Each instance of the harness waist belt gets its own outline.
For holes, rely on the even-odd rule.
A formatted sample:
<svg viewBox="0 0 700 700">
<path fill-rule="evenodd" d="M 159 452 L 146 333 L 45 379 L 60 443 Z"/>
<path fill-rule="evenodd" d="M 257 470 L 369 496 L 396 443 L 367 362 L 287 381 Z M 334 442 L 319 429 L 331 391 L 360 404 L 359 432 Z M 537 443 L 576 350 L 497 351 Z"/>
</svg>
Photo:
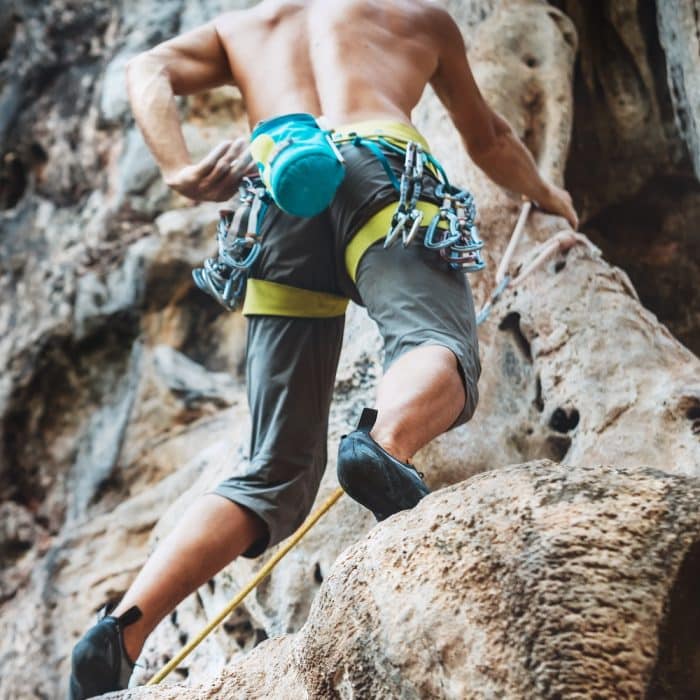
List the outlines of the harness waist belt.
<svg viewBox="0 0 700 700">
<path fill-rule="evenodd" d="M 357 136 L 368 138 L 376 137 L 381 138 L 401 148 L 405 148 L 406 144 L 412 141 L 419 144 L 426 153 L 430 153 L 430 148 L 428 143 L 422 135 L 412 126 L 403 122 L 388 120 L 368 120 L 360 122 L 342 125 L 333 130 L 333 140 L 337 143 L 344 143 L 352 141 Z"/>
<path fill-rule="evenodd" d="M 246 294 L 243 309 L 243 315 L 261 315 L 280 316 L 300 318 L 331 318 L 344 315 L 348 306 L 349 300 L 343 297 L 324 292 L 315 291 L 260 279 L 250 278 L 247 282 Z"/>
</svg>

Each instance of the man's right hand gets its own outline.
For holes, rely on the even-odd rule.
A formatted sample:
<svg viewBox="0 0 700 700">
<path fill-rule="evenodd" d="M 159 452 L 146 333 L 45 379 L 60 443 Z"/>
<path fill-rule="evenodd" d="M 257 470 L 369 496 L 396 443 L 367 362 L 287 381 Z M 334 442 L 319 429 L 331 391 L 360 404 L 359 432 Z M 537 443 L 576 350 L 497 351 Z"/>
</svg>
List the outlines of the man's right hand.
<svg viewBox="0 0 700 700">
<path fill-rule="evenodd" d="M 570 194 L 565 190 L 551 184 L 547 184 L 545 194 L 541 196 L 537 204 L 541 209 L 550 213 L 561 216 L 566 219 L 576 232 L 578 228 L 579 219 Z"/>
<path fill-rule="evenodd" d="M 233 141 L 225 141 L 214 148 L 198 163 L 188 165 L 171 174 L 165 174 L 165 180 L 168 185 L 179 193 L 196 201 L 214 201 L 221 202 L 229 200 L 237 191 L 243 177 L 253 175 L 257 172 L 246 139 L 239 138 Z"/>
</svg>

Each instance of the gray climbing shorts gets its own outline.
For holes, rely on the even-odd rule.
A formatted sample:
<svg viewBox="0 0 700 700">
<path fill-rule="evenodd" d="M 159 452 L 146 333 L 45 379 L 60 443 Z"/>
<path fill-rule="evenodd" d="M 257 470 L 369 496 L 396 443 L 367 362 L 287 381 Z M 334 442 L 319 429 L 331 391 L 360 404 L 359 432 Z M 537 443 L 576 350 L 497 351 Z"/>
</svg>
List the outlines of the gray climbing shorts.
<svg viewBox="0 0 700 700">
<path fill-rule="evenodd" d="M 377 324 L 385 346 L 384 369 L 410 350 L 427 345 L 443 346 L 454 352 L 465 388 L 465 406 L 453 427 L 468 421 L 477 406 L 480 369 L 473 300 L 465 273 L 451 269 L 436 251 L 424 248 L 421 235 L 407 249 L 399 245 L 386 249 L 372 238 L 386 231 L 386 218 L 392 214 L 398 195 L 374 155 L 349 144 L 342 149 L 346 162 L 346 177 L 330 209 L 310 220 L 291 217 L 272 205 L 262 225 L 263 249 L 249 282 L 244 311 L 248 318 L 246 377 L 252 424 L 249 459 L 244 473 L 223 481 L 214 492 L 252 511 L 264 521 L 269 532 L 243 555 L 252 558 L 291 535 L 307 517 L 316 496 L 326 466 L 328 417 L 343 336 L 345 307 L 349 298 L 364 306 Z M 432 212 L 440 203 L 433 193 L 436 180 L 429 174 L 425 175 L 423 199 Z M 403 162 L 392 163 L 400 172 Z"/>
</svg>

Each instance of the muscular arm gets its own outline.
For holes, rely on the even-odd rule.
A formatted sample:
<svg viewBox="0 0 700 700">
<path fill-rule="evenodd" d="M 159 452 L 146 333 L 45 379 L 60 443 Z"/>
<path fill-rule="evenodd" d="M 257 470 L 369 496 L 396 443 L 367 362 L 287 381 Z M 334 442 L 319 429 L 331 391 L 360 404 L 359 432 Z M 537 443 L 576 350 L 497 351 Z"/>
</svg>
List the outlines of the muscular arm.
<svg viewBox="0 0 700 700">
<path fill-rule="evenodd" d="M 234 82 L 228 60 L 214 24 L 210 23 L 164 43 L 130 60 L 127 69 L 128 95 L 135 118 L 169 186 L 194 199 L 227 199 L 235 185 L 234 178 L 243 174 L 231 168 L 231 163 L 241 155 L 243 147 L 241 142 L 225 142 L 219 145 L 200 163 L 192 164 L 180 123 L 175 96 L 191 94 Z"/>
<path fill-rule="evenodd" d="M 578 222 L 568 193 L 543 180 L 531 154 L 505 119 L 489 107 L 476 84 L 467 58 L 465 45 L 459 28 L 447 13 L 441 13 L 440 30 L 443 35 L 441 44 L 442 48 L 438 67 L 431 81 L 436 93 L 447 109 L 451 118 L 462 137 L 471 158 L 492 180 L 501 186 L 524 195 L 549 211 L 564 216 L 575 228 Z"/>
</svg>

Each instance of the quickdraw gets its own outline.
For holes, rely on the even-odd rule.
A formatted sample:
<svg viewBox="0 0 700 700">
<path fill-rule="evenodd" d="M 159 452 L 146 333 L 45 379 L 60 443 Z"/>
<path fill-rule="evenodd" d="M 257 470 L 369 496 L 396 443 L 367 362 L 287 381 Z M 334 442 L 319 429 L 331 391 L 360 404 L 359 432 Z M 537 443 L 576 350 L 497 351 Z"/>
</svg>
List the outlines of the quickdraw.
<svg viewBox="0 0 700 700">
<path fill-rule="evenodd" d="M 481 253 L 484 246 L 475 223 L 477 212 L 473 196 L 467 191 L 451 185 L 441 164 L 419 144 L 410 140 L 404 150 L 381 137 L 364 137 L 356 136 L 352 143 L 370 149 L 381 162 L 392 183 L 399 193 L 399 202 L 384 242 L 385 249 L 391 247 L 401 238 L 404 248 L 412 242 L 423 225 L 423 214 L 417 207 L 422 191 L 423 176 L 426 166 L 431 166 L 432 171 L 436 173 L 441 181 L 435 191 L 436 196 L 443 200 L 439 211 L 428 224 L 424 240 L 425 247 L 437 250 L 453 269 L 462 269 L 466 272 L 482 271 L 486 266 Z M 399 182 L 387 159 L 385 151 L 404 155 L 404 168 Z"/>
<path fill-rule="evenodd" d="M 246 283 L 251 269 L 261 253 L 260 231 L 270 200 L 270 196 L 260 179 L 243 178 L 240 188 L 240 206 L 234 211 L 227 209 L 220 210 L 220 216 L 217 228 L 218 257 L 205 260 L 203 267 L 193 270 L 193 279 L 199 288 L 214 298 L 227 309 L 234 310 L 241 306 L 245 295 Z"/>
<path fill-rule="evenodd" d="M 406 149 L 404 169 L 401 179 L 399 189 L 400 197 L 397 209 L 393 217 L 391 227 L 386 237 L 384 245 L 385 248 L 391 247 L 401 234 L 403 246 L 407 247 L 414 238 L 423 223 L 423 214 L 417 207 L 422 190 L 422 181 L 424 165 L 424 156 L 422 147 L 414 142 L 410 142 Z"/>
<path fill-rule="evenodd" d="M 427 248 L 440 250 L 440 254 L 455 269 L 461 268 L 468 272 L 476 272 L 484 269 L 485 263 L 480 252 L 484 246 L 475 223 L 477 211 L 473 196 L 468 192 L 454 187 L 447 183 L 441 183 L 435 190 L 436 196 L 443 199 L 442 206 L 431 222 L 426 233 L 424 244 Z M 448 229 L 439 226 L 444 220 L 449 224 Z"/>
</svg>

